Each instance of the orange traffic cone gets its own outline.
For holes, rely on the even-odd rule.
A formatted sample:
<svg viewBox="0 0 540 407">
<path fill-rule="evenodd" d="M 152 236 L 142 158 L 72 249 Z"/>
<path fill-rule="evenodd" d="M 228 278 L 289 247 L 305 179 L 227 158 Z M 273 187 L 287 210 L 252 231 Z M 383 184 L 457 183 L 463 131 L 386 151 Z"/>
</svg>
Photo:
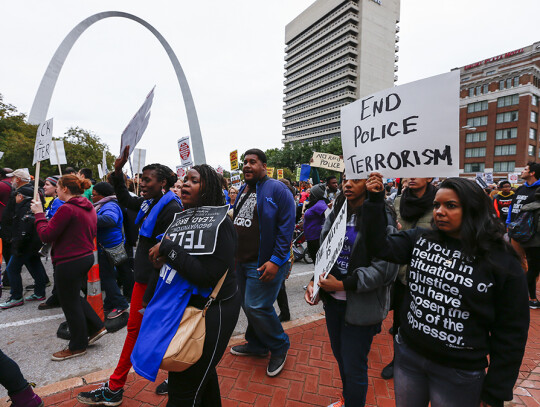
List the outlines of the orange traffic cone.
<svg viewBox="0 0 540 407">
<path fill-rule="evenodd" d="M 96 239 L 94 239 L 94 263 L 88 273 L 87 286 L 87 300 L 103 322 L 104 320 L 103 299 L 101 289 L 101 285 L 100 281 L 99 272 L 98 256 Z"/>
</svg>

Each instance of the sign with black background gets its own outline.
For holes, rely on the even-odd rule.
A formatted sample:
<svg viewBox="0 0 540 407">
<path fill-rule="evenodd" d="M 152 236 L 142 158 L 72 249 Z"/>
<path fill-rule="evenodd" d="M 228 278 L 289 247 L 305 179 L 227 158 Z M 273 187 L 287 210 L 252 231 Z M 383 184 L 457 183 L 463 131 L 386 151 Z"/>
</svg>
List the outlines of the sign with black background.
<svg viewBox="0 0 540 407">
<path fill-rule="evenodd" d="M 227 215 L 229 209 L 228 205 L 218 207 L 206 206 L 188 209 L 180 213 L 176 213 L 174 219 L 165 232 L 165 236 L 167 236 L 176 244 L 192 255 L 203 255 L 212 254 L 215 250 L 219 227 Z"/>
</svg>

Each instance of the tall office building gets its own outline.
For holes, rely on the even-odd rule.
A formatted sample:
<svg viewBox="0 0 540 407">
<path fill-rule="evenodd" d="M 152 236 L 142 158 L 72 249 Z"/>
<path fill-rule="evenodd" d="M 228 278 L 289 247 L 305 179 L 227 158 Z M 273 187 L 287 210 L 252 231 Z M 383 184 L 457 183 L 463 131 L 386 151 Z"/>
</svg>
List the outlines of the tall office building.
<svg viewBox="0 0 540 407">
<path fill-rule="evenodd" d="M 540 148 L 538 136 L 539 126 L 540 80 L 540 42 L 536 42 L 531 45 L 488 58 L 459 68 L 461 78 L 460 101 L 460 171 L 463 176 L 471 176 L 478 172 L 493 172 L 496 178 L 505 177 L 508 172 L 519 172 L 526 166 L 528 161 L 540 161 Z"/>
<path fill-rule="evenodd" d="M 364 96 L 392 86 L 397 79 L 398 43 L 400 0 L 317 0 L 285 27 L 285 92 L 283 143 L 293 142 L 312 143 L 316 141 L 328 142 L 331 138 L 340 136 L 340 108 Z"/>
</svg>

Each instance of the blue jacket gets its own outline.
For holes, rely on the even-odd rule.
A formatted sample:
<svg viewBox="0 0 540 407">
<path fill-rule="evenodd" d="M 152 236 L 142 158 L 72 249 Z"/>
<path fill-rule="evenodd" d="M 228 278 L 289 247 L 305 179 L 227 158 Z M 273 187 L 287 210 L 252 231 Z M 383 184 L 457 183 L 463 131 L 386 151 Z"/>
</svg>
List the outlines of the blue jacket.
<svg viewBox="0 0 540 407">
<path fill-rule="evenodd" d="M 97 213 L 97 238 L 98 246 L 100 245 L 106 248 L 111 248 L 123 242 L 123 235 L 122 231 L 123 219 L 123 215 L 121 209 L 116 201 L 109 201 L 102 206 Z"/>
<path fill-rule="evenodd" d="M 521 207 L 526 204 L 533 202 L 535 199 L 535 193 L 537 188 L 540 187 L 540 180 L 537 180 L 536 182 L 530 185 L 526 182 L 521 186 L 517 189 L 513 197 L 512 203 L 509 208 L 506 223 L 507 226 L 515 219 L 521 210 Z"/>
<path fill-rule="evenodd" d="M 265 177 L 256 183 L 257 205 L 257 209 L 259 221 L 260 241 L 259 247 L 258 264 L 259 267 L 267 261 L 271 261 L 279 266 L 284 264 L 290 259 L 290 247 L 295 224 L 295 201 L 289 189 L 281 182 L 271 178 Z M 239 191 L 238 196 L 239 198 L 247 185 L 243 185 Z M 240 200 L 236 199 L 235 205 Z"/>
</svg>

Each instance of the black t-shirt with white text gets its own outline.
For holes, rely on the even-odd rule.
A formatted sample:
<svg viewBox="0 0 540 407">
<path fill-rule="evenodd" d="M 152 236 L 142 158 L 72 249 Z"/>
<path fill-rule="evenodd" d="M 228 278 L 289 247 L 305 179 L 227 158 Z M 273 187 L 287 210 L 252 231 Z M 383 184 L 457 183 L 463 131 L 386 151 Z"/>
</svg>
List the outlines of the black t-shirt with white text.
<svg viewBox="0 0 540 407">
<path fill-rule="evenodd" d="M 259 225 L 259 221 L 257 209 L 257 196 L 255 188 L 246 187 L 243 193 L 239 198 L 238 203 L 238 208 L 234 212 L 234 225 L 236 229 L 238 237 L 238 247 L 236 256 L 236 260 L 241 263 L 252 262 L 256 262 L 258 259 L 260 239 Z"/>
</svg>

